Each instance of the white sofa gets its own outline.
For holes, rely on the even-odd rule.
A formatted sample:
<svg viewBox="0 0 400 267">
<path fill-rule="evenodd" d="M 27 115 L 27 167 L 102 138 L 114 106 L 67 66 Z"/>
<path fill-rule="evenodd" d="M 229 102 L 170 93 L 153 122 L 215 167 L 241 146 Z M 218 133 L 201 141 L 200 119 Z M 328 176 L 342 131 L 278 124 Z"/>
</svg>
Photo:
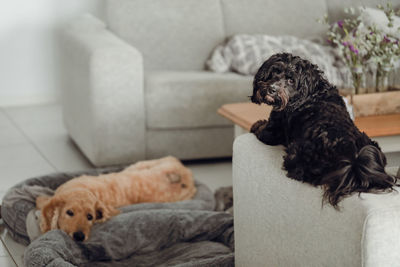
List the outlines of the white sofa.
<svg viewBox="0 0 400 267">
<path fill-rule="evenodd" d="M 262 143 L 252 134 L 244 134 L 235 140 L 233 152 L 233 171 L 235 242 L 235 265 L 250 267 L 256 266 L 341 267 L 345 266 L 384 267 L 400 266 L 400 194 L 395 192 L 386 194 L 361 194 L 361 198 L 356 194 L 343 200 L 340 204 L 342 210 L 338 211 L 328 205 L 321 206 L 322 189 L 287 178 L 282 168 L 284 151 L 282 146 L 268 146 Z"/>
<path fill-rule="evenodd" d="M 292 35 L 304 38 L 324 35 L 326 28 L 314 21 L 328 13 L 333 20 L 343 16 L 343 5 L 360 5 L 359 1 L 298 0 L 285 0 L 279 1 L 269 0 L 107 0 L 105 8 L 106 18 L 105 23 L 89 15 L 79 18 L 63 33 L 64 81 L 62 100 L 64 121 L 69 134 L 81 150 L 95 166 L 128 163 L 140 159 L 160 157 L 169 154 L 184 159 L 191 159 L 232 156 L 233 128 L 230 122 L 217 115 L 216 110 L 225 103 L 246 101 L 251 92 L 252 77 L 245 77 L 231 73 L 227 74 L 212 73 L 205 70 L 205 63 L 214 48 L 228 37 L 238 33 L 281 35 Z M 372 5 L 379 0 L 367 0 L 365 4 Z"/>
</svg>

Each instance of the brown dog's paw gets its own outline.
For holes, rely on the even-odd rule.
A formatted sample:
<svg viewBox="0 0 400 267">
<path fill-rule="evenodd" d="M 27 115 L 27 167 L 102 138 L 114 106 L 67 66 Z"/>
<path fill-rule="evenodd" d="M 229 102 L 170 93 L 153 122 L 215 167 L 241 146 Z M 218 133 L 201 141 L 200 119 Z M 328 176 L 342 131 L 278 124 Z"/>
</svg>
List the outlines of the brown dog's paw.
<svg viewBox="0 0 400 267">
<path fill-rule="evenodd" d="M 252 125 L 250 132 L 256 134 L 256 135 L 264 130 L 266 126 L 268 121 L 266 120 L 260 120 L 256 122 Z"/>
</svg>

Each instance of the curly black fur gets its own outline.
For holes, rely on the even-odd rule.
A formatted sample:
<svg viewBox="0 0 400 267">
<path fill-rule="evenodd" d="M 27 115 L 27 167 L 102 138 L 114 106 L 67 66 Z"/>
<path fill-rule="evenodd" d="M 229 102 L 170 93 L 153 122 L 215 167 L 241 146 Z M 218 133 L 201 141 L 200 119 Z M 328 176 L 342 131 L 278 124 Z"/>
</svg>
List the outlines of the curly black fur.
<svg viewBox="0 0 400 267">
<path fill-rule="evenodd" d="M 259 140 L 268 145 L 283 145 L 287 148 L 283 166 L 287 173 L 288 177 L 315 185 L 322 185 L 325 191 L 323 200 L 328 202 L 337 208 L 341 199 L 355 192 L 375 192 L 392 191 L 397 182 L 397 178 L 389 175 L 385 172 L 386 159 L 379 146 L 355 126 L 346 109 L 345 104 L 336 87 L 330 84 L 319 69 L 308 61 L 287 53 L 280 53 L 272 56 L 261 66 L 254 78 L 252 102 L 272 105 L 273 109 L 268 120 L 260 120 L 252 126 L 251 132 L 255 134 Z"/>
</svg>

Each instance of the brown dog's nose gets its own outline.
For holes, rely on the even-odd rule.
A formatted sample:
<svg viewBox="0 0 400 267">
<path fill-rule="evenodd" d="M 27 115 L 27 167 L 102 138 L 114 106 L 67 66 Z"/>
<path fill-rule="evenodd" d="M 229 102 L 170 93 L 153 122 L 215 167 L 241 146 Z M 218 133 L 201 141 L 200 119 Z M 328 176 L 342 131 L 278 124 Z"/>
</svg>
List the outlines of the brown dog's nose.
<svg viewBox="0 0 400 267">
<path fill-rule="evenodd" d="M 80 242 L 84 240 L 85 238 L 85 234 L 83 232 L 79 231 L 74 233 L 73 234 L 73 238 L 75 241 L 79 241 Z"/>
</svg>

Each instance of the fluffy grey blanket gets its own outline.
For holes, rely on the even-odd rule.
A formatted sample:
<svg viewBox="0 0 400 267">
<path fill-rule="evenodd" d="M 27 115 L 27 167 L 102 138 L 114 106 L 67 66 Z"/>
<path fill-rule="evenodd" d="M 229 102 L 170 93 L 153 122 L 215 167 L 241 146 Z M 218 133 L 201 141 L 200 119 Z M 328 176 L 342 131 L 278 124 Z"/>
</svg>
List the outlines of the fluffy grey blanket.
<svg viewBox="0 0 400 267">
<path fill-rule="evenodd" d="M 81 243 L 73 241 L 70 237 L 60 230 L 53 230 L 32 241 L 26 250 L 24 256 L 25 266 L 55 266 L 59 267 L 74 266 L 234 266 L 234 252 L 233 217 L 227 213 L 214 211 L 215 201 L 212 192 L 204 185 L 196 182 L 197 192 L 193 200 L 171 203 L 148 203 L 132 205 L 122 208 L 122 213 L 103 223 L 95 225 L 92 229 L 91 237 L 85 242 Z M 62 173 L 31 179 L 12 188 L 3 199 L 2 210 L 3 219 L 12 236 L 18 241 L 26 244 L 31 241 L 28 236 L 26 222 L 27 214 L 33 209 L 36 196 L 43 193 L 49 193 L 63 183 L 72 178 L 84 173 L 91 174 L 95 173 L 81 172 L 69 174 Z M 95 171 L 99 173 L 118 170 L 114 169 L 105 171 Z"/>
</svg>

